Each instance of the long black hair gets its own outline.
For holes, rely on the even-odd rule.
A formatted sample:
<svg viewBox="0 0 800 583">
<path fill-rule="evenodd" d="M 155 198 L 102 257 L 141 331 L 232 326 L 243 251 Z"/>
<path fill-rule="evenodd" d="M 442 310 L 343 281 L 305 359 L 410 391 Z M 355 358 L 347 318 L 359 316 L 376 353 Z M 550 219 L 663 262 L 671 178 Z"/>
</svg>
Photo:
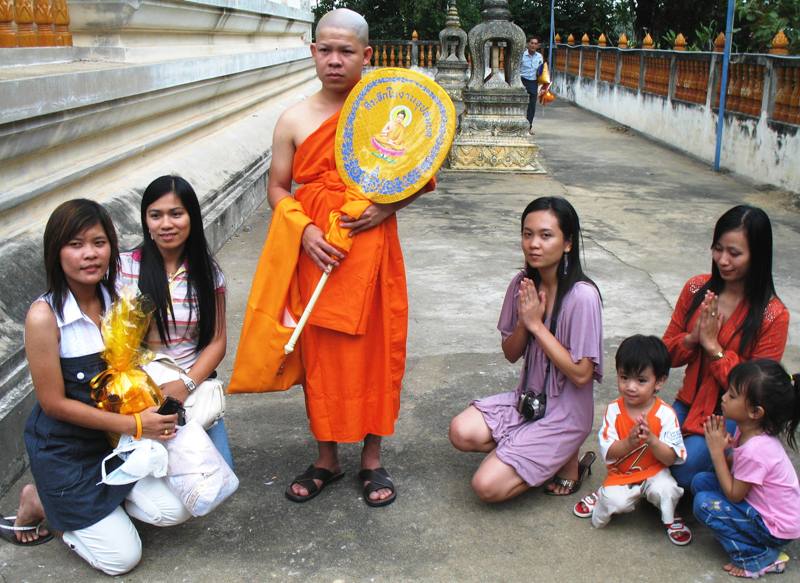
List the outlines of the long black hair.
<svg viewBox="0 0 800 583">
<path fill-rule="evenodd" d="M 169 284 L 162 256 L 150 234 L 147 225 L 147 208 L 163 196 L 174 192 L 186 209 L 190 219 L 190 231 L 179 261 L 187 263 L 189 298 L 196 300 L 198 337 L 196 352 L 200 351 L 210 343 L 216 333 L 218 316 L 216 290 L 216 285 L 220 271 L 209 250 L 205 236 L 199 201 L 191 185 L 184 179 L 178 176 L 165 175 L 156 179 L 145 189 L 141 204 L 141 221 L 143 241 L 139 248 L 141 252 L 141 263 L 139 281 L 139 290 L 151 299 L 155 307 L 154 319 L 162 343 L 166 344 L 170 341 L 169 324 L 170 318 L 174 322 L 174 313 L 170 299 Z"/>
<path fill-rule="evenodd" d="M 789 375 L 785 368 L 775 361 L 767 359 L 759 359 L 742 363 L 733 368 L 728 379 L 731 390 L 738 394 L 743 392 L 748 405 L 752 408 L 760 407 L 765 411 L 762 420 L 762 427 L 765 433 L 778 437 L 782 435 L 792 449 L 797 450 L 796 433 L 800 420 L 800 374 Z"/>
<path fill-rule="evenodd" d="M 60 260 L 61 249 L 84 230 L 99 224 L 104 230 L 110 246 L 109 268 L 98 286 L 96 292 L 104 311 L 109 307 L 105 305 L 100 285 L 104 285 L 112 298 L 116 298 L 115 285 L 119 262 L 118 238 L 110 216 L 103 206 L 94 201 L 86 199 L 73 199 L 60 204 L 52 213 L 47 221 L 43 237 L 44 261 L 48 290 L 52 297 L 52 304 L 55 312 L 59 318 L 63 318 L 63 307 L 69 288 Z"/>
<path fill-rule="evenodd" d="M 563 255 L 556 269 L 558 283 L 557 292 L 551 317 L 551 331 L 555 331 L 555 325 L 563 299 L 576 283 L 582 281 L 590 283 L 599 291 L 594 281 L 584 274 L 580 260 L 580 244 L 582 237 L 578 215 L 573 206 L 565 199 L 561 197 L 540 197 L 528 204 L 522 214 L 521 221 L 521 232 L 524 231 L 525 220 L 528 214 L 539 211 L 551 211 L 556 217 L 565 241 L 571 241 L 571 250 Z M 525 263 L 526 276 L 534 282 L 538 289 L 541 282 L 541 276 L 538 270 Z"/>
<path fill-rule="evenodd" d="M 743 355 L 755 344 L 757 334 L 761 326 L 765 311 L 772 297 L 776 295 L 772 272 L 773 241 L 771 223 L 767 214 L 760 208 L 747 205 L 739 205 L 726 211 L 716 223 L 713 235 L 712 249 L 724 234 L 742 228 L 747 240 L 750 255 L 744 288 L 745 299 L 748 303 L 748 313 L 737 331 L 741 331 L 739 353 Z M 687 326 L 693 314 L 701 304 L 708 290 L 720 295 L 725 286 L 716 263 L 712 261 L 711 276 L 707 283 L 695 293 L 686 315 L 685 322 Z"/>
</svg>

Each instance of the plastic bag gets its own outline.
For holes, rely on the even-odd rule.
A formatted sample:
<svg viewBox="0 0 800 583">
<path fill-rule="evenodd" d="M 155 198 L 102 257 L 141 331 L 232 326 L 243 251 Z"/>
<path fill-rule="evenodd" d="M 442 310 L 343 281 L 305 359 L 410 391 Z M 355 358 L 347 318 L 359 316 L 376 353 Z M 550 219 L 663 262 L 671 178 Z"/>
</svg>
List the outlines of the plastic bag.
<svg viewBox="0 0 800 583">
<path fill-rule="evenodd" d="M 177 428 L 177 436 L 166 443 L 168 454 L 167 482 L 170 488 L 179 498 L 193 516 L 203 516 L 209 513 L 236 491 L 239 484 L 238 478 L 224 460 L 202 427 L 195 421 L 189 421 L 186 425 Z"/>
<path fill-rule="evenodd" d="M 159 389 L 140 367 L 152 359 L 152 353 L 142 347 L 142 342 L 149 328 L 152 316 L 152 309 L 133 288 L 123 288 L 118 298 L 104 316 L 100 326 L 105 346 L 101 356 L 108 366 L 106 370 L 95 376 L 90 383 L 92 398 L 99 408 L 122 414 L 132 414 L 160 404 L 163 398 Z"/>
</svg>

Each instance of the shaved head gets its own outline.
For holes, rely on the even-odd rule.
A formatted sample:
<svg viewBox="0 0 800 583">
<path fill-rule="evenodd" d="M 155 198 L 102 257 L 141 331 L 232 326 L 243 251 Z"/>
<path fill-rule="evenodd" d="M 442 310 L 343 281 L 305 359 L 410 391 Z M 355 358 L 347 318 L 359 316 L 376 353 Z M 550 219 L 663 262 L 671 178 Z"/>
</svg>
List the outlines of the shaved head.
<svg viewBox="0 0 800 583">
<path fill-rule="evenodd" d="M 369 32 L 368 25 L 363 16 L 351 10 L 344 8 L 339 8 L 331 11 L 322 16 L 317 24 L 315 31 L 315 39 L 319 38 L 319 33 L 326 28 L 334 28 L 347 30 L 352 32 L 363 45 L 367 46 L 369 42 Z"/>
</svg>

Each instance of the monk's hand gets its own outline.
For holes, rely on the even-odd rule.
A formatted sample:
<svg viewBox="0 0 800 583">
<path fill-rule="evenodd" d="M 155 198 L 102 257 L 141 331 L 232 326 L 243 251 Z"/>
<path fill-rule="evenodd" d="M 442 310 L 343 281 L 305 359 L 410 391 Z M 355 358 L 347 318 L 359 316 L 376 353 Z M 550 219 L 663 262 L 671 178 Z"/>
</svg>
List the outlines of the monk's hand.
<svg viewBox="0 0 800 583">
<path fill-rule="evenodd" d="M 323 271 L 328 272 L 330 269 L 339 265 L 339 261 L 345 258 L 344 254 L 325 240 L 323 231 L 313 223 L 306 226 L 303 232 L 302 239 L 303 250 L 314 263 Z"/>
<path fill-rule="evenodd" d="M 349 237 L 352 237 L 361 232 L 376 227 L 395 212 L 393 205 L 371 204 L 361 215 L 358 219 L 345 215 L 340 218 L 340 226 L 350 229 Z"/>
</svg>

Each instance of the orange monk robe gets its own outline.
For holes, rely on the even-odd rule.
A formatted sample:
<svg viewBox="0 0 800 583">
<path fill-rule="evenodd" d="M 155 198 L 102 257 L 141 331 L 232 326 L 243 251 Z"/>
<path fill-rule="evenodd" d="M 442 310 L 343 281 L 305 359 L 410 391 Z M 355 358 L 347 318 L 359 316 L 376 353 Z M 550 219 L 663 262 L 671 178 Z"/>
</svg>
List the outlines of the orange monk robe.
<svg viewBox="0 0 800 583">
<path fill-rule="evenodd" d="M 334 142 L 338 118 L 338 113 L 327 120 L 298 147 L 294 157 L 293 178 L 300 186 L 294 194 L 307 216 L 327 234 L 328 240 L 344 248 L 352 244 L 345 260 L 333 271 L 300 338 L 300 352 L 305 375 L 306 406 L 312 432 L 318 441 L 359 442 L 366 434 L 391 435 L 399 410 L 399 395 L 404 371 L 408 313 L 404 265 L 397 230 L 396 216 L 392 215 L 379 225 L 348 240 L 341 235 L 349 230 L 336 228 L 340 210 L 357 217 L 369 203 L 344 185 L 335 168 Z M 294 282 L 287 293 L 276 289 L 274 294 L 287 300 L 295 319 L 299 318 L 298 306 L 306 305 L 322 273 L 305 254 L 299 253 Z M 238 355 L 231 387 L 254 384 L 246 379 Z M 240 346 L 252 345 L 243 334 Z M 249 390 L 270 390 L 258 387 Z"/>
</svg>

